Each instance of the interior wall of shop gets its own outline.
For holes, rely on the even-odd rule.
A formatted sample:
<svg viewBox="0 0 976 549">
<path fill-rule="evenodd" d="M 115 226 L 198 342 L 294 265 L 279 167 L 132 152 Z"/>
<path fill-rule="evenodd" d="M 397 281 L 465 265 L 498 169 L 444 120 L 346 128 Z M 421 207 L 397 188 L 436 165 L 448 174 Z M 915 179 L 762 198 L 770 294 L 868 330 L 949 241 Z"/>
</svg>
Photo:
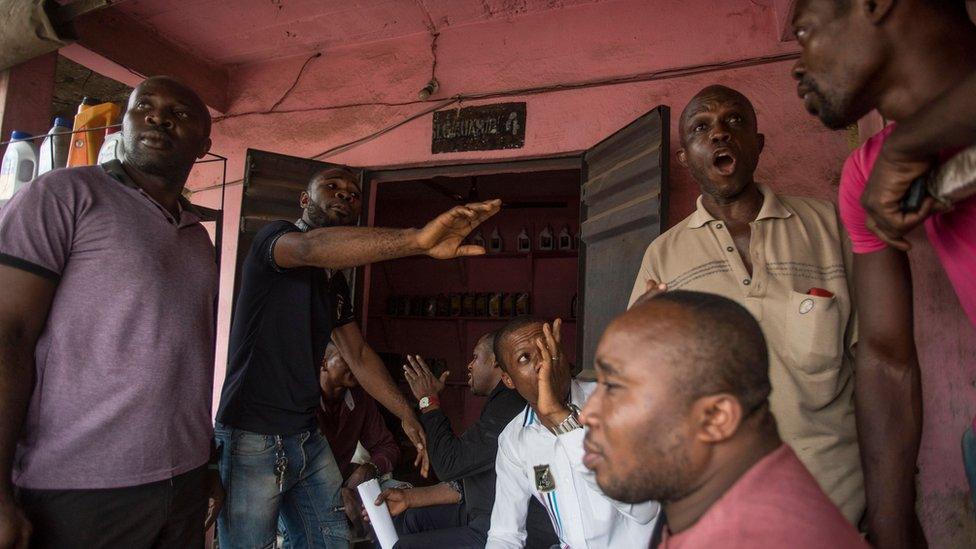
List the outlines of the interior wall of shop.
<svg viewBox="0 0 976 549">
<path fill-rule="evenodd" d="M 514 150 L 431 155 L 431 118 L 429 114 L 327 160 L 367 167 L 444 164 L 553 155 L 584 150 L 660 103 L 671 106 L 670 226 L 692 212 L 699 189 L 673 156 L 678 147 L 677 116 L 690 97 L 707 84 L 720 83 L 739 89 L 754 102 L 767 144 L 756 177 L 780 192 L 834 200 L 842 162 L 857 139 L 856 133 L 828 131 L 804 111 L 789 75 L 792 59 L 770 62 L 765 58 L 797 52 L 796 43 L 780 41 L 783 2 L 739 0 L 708 2 L 616 0 L 569 7 L 533 15 L 500 17 L 483 23 L 440 29 L 436 44 L 436 74 L 442 89 L 428 102 L 417 102 L 417 93 L 432 74 L 432 35 L 424 34 L 331 50 L 314 59 L 303 56 L 240 67 L 230 71 L 229 111 L 214 121 L 213 151 L 229 157 L 224 257 L 234 257 L 245 149 L 249 147 L 308 157 L 384 129 L 454 95 L 495 94 L 484 101 L 466 100 L 463 105 L 507 101 L 526 101 L 528 114 L 525 148 Z M 923 239 L 917 239 L 912 256 L 916 294 L 916 333 L 922 366 L 926 416 L 920 463 L 920 513 L 934 547 L 970 547 L 976 537 L 960 456 L 959 438 L 976 410 L 976 340 L 933 253 Z M 209 206 L 218 206 L 220 173 L 211 166 L 193 174 L 194 200 Z M 221 295 L 216 394 L 222 384 L 231 296 Z M 620 84 L 633 75 L 661 72 L 660 77 Z M 232 288 L 232 266 L 221 272 L 222 288 Z M 532 87 L 540 93 L 518 92 Z"/>
</svg>

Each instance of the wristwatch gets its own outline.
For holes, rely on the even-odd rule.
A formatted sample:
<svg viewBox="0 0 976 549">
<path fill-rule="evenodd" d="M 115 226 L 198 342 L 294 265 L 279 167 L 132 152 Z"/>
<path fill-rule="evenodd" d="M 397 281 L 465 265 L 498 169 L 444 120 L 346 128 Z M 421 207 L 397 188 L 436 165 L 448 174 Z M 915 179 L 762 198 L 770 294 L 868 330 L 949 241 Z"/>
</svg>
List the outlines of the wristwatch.
<svg viewBox="0 0 976 549">
<path fill-rule="evenodd" d="M 439 399 L 435 396 L 436 397 L 423 396 L 419 401 L 419 409 L 422 411 L 429 407 L 433 405 L 439 406 Z"/>
<path fill-rule="evenodd" d="M 568 417 L 552 429 L 553 432 L 556 436 L 568 433 L 577 429 L 581 429 L 583 426 L 579 420 L 579 416 L 580 408 L 573 404 L 569 403 L 570 413 Z"/>
</svg>

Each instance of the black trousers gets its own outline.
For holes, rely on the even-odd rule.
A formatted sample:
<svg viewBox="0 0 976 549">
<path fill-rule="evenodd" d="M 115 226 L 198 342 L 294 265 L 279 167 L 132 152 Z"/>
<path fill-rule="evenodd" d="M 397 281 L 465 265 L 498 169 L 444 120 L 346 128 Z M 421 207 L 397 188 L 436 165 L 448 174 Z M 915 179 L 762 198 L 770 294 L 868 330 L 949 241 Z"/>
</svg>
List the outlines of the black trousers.
<svg viewBox="0 0 976 549">
<path fill-rule="evenodd" d="M 204 547 L 204 529 L 208 500 L 207 471 L 204 466 L 168 480 L 138 486 L 112 489 L 84 490 L 42 490 L 20 489 L 18 495 L 22 507 L 33 527 L 31 549 L 97 549 L 101 548 L 162 549 L 198 549 Z"/>
<path fill-rule="evenodd" d="M 464 506 L 459 504 L 410 509 L 394 518 L 394 524 L 399 535 L 399 540 L 395 547 L 399 549 L 483 548 L 487 540 L 488 521 L 486 516 L 479 524 L 468 524 Z M 554 531 L 546 511 L 535 498 L 529 498 L 526 525 L 527 534 L 526 549 L 548 549 L 554 545 L 558 546 L 559 540 Z"/>
<path fill-rule="evenodd" d="M 396 549 L 430 549 L 434 548 L 483 549 L 487 540 L 485 533 L 468 526 L 463 505 L 453 504 L 410 509 L 393 519 L 400 539 L 395 546 Z"/>
</svg>

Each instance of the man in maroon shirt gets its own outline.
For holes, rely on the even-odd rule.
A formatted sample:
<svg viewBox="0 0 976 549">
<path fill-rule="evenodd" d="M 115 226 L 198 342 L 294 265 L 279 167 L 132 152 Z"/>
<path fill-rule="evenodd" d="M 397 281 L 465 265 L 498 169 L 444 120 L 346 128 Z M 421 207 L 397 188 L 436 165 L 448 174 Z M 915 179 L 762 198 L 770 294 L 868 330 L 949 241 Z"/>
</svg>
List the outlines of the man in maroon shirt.
<svg viewBox="0 0 976 549">
<path fill-rule="evenodd" d="M 835 507 L 791 449 L 780 440 L 768 400 L 770 389 L 767 347 L 759 325 L 745 308 L 722 296 L 676 289 L 641 302 L 610 323 L 595 352 L 598 387 L 587 400 L 580 417 L 588 429 L 584 442 L 584 465 L 595 472 L 597 483 L 607 496 L 628 504 L 657 499 L 662 504 L 666 519 L 650 544 L 671 548 L 721 547 L 725 549 L 783 547 L 802 549 L 867 547 L 857 532 Z"/>
<path fill-rule="evenodd" d="M 319 428 L 328 441 L 344 480 L 342 495 L 347 517 L 356 525 L 361 520 L 360 505 L 355 488 L 360 484 L 374 478 L 378 478 L 392 471 L 397 463 L 400 452 L 395 439 L 387 427 L 374 399 L 362 389 L 335 345 L 330 343 L 327 347 L 320 372 L 321 402 L 317 412 Z M 352 462 L 359 442 L 370 453 L 370 461 L 358 465 Z"/>
</svg>

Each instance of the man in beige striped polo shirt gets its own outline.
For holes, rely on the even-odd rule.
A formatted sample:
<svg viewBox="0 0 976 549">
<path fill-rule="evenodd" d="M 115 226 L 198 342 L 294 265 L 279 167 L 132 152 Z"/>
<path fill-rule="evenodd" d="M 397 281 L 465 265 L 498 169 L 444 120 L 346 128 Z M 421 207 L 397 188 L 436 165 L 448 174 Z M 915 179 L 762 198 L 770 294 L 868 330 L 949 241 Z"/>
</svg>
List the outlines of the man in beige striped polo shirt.
<svg viewBox="0 0 976 549">
<path fill-rule="evenodd" d="M 630 299 L 631 305 L 649 289 L 665 288 L 704 291 L 729 297 L 744 306 L 758 320 L 768 342 L 772 391 L 770 402 L 782 439 L 788 443 L 849 521 L 856 525 L 864 511 L 863 483 L 854 417 L 853 354 L 857 333 L 850 292 L 850 247 L 832 202 L 808 198 L 777 196 L 770 188 L 755 181 L 754 174 L 765 138 L 758 132 L 756 114 L 749 100 L 737 91 L 721 86 L 710 86 L 697 93 L 680 116 L 678 160 L 698 182 L 702 192 L 695 212 L 652 242 L 646 252 Z"/>
</svg>

